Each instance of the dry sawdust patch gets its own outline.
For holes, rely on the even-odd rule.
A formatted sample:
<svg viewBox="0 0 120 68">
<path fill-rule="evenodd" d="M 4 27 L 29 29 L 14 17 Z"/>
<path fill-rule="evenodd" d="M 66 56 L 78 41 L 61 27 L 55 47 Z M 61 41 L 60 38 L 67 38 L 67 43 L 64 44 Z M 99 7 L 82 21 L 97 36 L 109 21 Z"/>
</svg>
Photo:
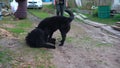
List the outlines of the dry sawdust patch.
<svg viewBox="0 0 120 68">
<path fill-rule="evenodd" d="M 8 31 L 4 29 L 0 28 L 0 36 L 1 38 L 8 37 L 13 37 L 13 35 Z"/>
<path fill-rule="evenodd" d="M 1 26 L 8 28 L 14 28 L 16 26 L 12 24 L 4 24 Z"/>
</svg>

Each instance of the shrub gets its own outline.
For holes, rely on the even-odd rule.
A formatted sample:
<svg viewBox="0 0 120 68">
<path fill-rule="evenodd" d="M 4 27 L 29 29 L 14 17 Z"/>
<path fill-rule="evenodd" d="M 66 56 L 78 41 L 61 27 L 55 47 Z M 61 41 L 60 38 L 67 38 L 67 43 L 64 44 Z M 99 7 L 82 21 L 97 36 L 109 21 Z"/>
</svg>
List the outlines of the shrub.
<svg viewBox="0 0 120 68">
<path fill-rule="evenodd" d="M 98 17 L 98 9 L 94 9 L 92 13 L 94 17 Z"/>
<path fill-rule="evenodd" d="M 120 14 L 115 14 L 114 16 L 114 20 L 115 19 L 120 21 Z"/>
</svg>

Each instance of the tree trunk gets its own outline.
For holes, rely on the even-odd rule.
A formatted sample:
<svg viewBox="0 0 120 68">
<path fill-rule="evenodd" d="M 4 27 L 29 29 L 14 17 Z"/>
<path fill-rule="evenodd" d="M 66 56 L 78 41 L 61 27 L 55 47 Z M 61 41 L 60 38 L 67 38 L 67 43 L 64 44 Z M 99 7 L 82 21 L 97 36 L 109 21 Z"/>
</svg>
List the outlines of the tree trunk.
<svg viewBox="0 0 120 68">
<path fill-rule="evenodd" d="M 27 17 L 27 0 L 16 0 L 18 3 L 18 8 L 14 15 L 15 15 L 16 18 L 22 19 Z"/>
</svg>

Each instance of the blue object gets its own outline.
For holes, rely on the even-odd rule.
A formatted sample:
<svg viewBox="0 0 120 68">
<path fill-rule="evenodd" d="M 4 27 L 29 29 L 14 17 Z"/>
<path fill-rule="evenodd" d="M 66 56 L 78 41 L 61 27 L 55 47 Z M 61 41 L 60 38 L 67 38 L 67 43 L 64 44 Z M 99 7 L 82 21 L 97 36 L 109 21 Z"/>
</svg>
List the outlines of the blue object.
<svg viewBox="0 0 120 68">
<path fill-rule="evenodd" d="M 2 3 L 0 3 L 0 20 L 2 20 Z"/>
<path fill-rule="evenodd" d="M 51 0 L 43 0 L 43 2 L 51 2 Z"/>
</svg>

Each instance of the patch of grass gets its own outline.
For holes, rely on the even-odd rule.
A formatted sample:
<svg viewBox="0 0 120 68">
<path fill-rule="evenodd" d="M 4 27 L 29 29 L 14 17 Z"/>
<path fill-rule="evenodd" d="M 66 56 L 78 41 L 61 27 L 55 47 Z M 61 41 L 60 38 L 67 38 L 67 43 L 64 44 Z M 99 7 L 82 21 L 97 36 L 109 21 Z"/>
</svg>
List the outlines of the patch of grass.
<svg viewBox="0 0 120 68">
<path fill-rule="evenodd" d="M 41 65 L 37 66 L 37 68 L 45 68 L 45 66 L 44 65 Z"/>
<path fill-rule="evenodd" d="M 81 37 L 81 42 L 86 43 L 90 43 L 94 40 L 93 39 L 87 36 L 82 38 Z"/>
<path fill-rule="evenodd" d="M 112 44 L 108 43 L 99 43 L 95 45 L 98 47 L 107 46 L 107 47 L 111 46 L 109 47 L 114 46 Z"/>
<path fill-rule="evenodd" d="M 115 14 L 114 17 L 114 19 L 120 21 L 120 14 Z"/>
<path fill-rule="evenodd" d="M 54 9 L 54 5 L 50 4 L 51 5 L 44 5 L 44 8 Z"/>
<path fill-rule="evenodd" d="M 118 20 L 116 20 L 113 18 L 101 18 L 90 16 L 92 15 L 85 14 L 90 20 L 101 23 L 110 25 L 114 25 L 117 21 L 118 23 Z"/>
<path fill-rule="evenodd" d="M 52 14 L 54 14 L 55 10 L 55 6 L 51 4 L 52 5 L 44 5 L 42 9 L 41 10 L 41 11 L 46 12 Z"/>
<path fill-rule="evenodd" d="M 23 28 L 28 28 L 32 26 L 32 23 L 28 21 L 23 22 L 25 21 L 21 22 L 15 25 L 18 27 Z"/>
<path fill-rule="evenodd" d="M 70 43 L 71 42 L 75 39 L 71 37 L 67 37 L 66 40 L 66 42 Z"/>
<path fill-rule="evenodd" d="M 21 28 L 8 28 L 10 29 L 6 29 L 8 30 L 14 34 L 19 34 L 25 32 L 25 30 Z"/>
<path fill-rule="evenodd" d="M 23 51 L 21 51 L 23 56 L 25 55 L 27 57 L 32 56 L 33 58 L 31 59 L 35 61 L 34 62 L 33 64 L 37 64 L 35 66 L 35 68 L 43 68 L 41 67 L 46 68 L 51 68 L 49 67 L 54 68 L 54 66 L 51 62 L 51 60 L 53 57 L 51 53 L 50 53 L 48 49 L 44 48 L 32 48 L 28 47 L 24 47 L 21 49 L 19 49 Z M 19 56 L 21 53 L 19 53 L 15 55 L 15 57 Z M 32 66 L 31 64 L 30 66 Z M 17 67 L 16 66 L 16 68 L 17 68 Z"/>
<path fill-rule="evenodd" d="M 12 58 L 8 56 L 7 52 L 3 51 L 0 51 L 0 63 L 2 63 L 3 64 L 8 62 L 12 60 Z"/>
<path fill-rule="evenodd" d="M 42 10 L 36 9 L 29 9 L 28 11 L 32 14 L 42 19 L 43 19 L 49 16 L 49 13 L 45 12 L 40 11 Z"/>
<path fill-rule="evenodd" d="M 0 52 L 0 63 L 4 63 L 3 62 L 7 60 L 3 59 L 6 55 L 4 52 Z"/>
<path fill-rule="evenodd" d="M 26 35 L 31 28 L 34 27 L 33 23 L 32 23 L 27 19 L 20 20 L 16 21 L 10 20 L 10 17 L 4 17 L 3 20 L 0 21 L 1 27 L 0 25 L 0 28 L 3 28 L 7 30 L 11 33 L 13 33 L 13 35 L 19 38 L 18 42 L 15 44 L 17 44 L 21 45 L 19 49 L 19 45 L 17 50 L 19 51 L 15 52 L 16 51 L 12 52 L 11 50 L 9 51 L 7 51 L 5 50 L 9 48 L 3 49 L 0 45 L 0 64 L 4 64 L 4 62 L 7 66 L 8 65 L 7 62 L 11 64 L 13 68 L 19 68 L 21 63 L 23 62 L 21 62 L 12 63 L 12 61 L 17 60 L 18 60 L 20 59 L 16 57 L 21 57 L 25 58 L 31 56 L 32 54 L 32 57 L 30 57 L 30 60 L 34 60 L 33 64 L 37 65 L 34 67 L 37 68 L 55 68 L 51 61 L 52 56 L 53 57 L 51 53 L 50 53 L 48 49 L 42 48 L 31 48 L 27 46 L 26 45 L 25 41 L 24 40 Z M 3 24 L 12 24 L 10 25 L 14 24 L 14 27 L 12 28 L 6 27 L 1 25 L 5 25 Z M 27 61 L 26 64 L 25 62 L 26 68 L 30 68 L 33 66 L 31 65 L 27 65 Z M 17 59 L 14 59 L 15 58 Z"/>
<path fill-rule="evenodd" d="M 13 23 L 14 27 L 10 28 L 9 27 L 1 26 L 0 27 L 5 29 L 12 33 L 14 34 L 12 35 L 18 36 L 22 33 L 27 32 L 29 28 L 30 29 L 32 27 L 32 23 L 27 19 L 20 20 L 16 21 L 10 20 L 10 17 L 4 17 L 2 21 L 1 19 L 1 25 L 4 24 L 9 24 L 7 25 L 11 24 L 12 25 Z"/>
</svg>

